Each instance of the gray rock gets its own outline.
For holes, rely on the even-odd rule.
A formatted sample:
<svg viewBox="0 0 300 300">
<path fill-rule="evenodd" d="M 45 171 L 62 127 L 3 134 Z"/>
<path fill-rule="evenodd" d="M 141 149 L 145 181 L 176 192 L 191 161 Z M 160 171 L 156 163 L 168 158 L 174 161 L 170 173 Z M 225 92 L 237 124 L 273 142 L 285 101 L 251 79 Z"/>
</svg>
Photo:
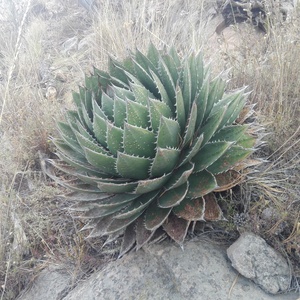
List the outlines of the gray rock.
<svg viewBox="0 0 300 300">
<path fill-rule="evenodd" d="M 23 292 L 18 298 L 18 300 L 41 300 L 39 299 L 55 300 L 62 299 L 68 292 L 71 285 L 71 276 L 67 273 L 65 269 L 60 268 L 56 266 L 50 266 L 42 271 L 33 284 L 30 289 Z"/>
<path fill-rule="evenodd" d="M 235 300 L 269 300 L 273 299 L 288 300 L 297 300 L 296 294 L 274 296 L 267 294 L 248 279 L 239 276 L 231 267 L 226 258 L 226 250 L 224 246 L 212 244 L 199 240 L 186 242 L 184 250 L 173 244 L 165 242 L 161 244 L 150 246 L 139 251 L 130 253 L 121 259 L 110 263 L 102 270 L 91 276 L 89 280 L 82 283 L 69 293 L 64 300 L 90 300 L 95 299 L 110 300 L 119 299 L 124 300 L 135 299 L 163 300 L 167 299 L 178 300 L 184 299 L 195 300 L 222 300 L 226 299 Z"/>
<path fill-rule="evenodd" d="M 241 274 L 247 278 L 251 279 L 267 292 L 274 294 L 286 291 L 290 287 L 291 279 L 290 269 L 285 259 L 265 242 L 262 238 L 251 233 L 243 233 L 237 241 L 228 248 L 227 252 L 228 256 L 232 263 L 232 266 Z"/>
</svg>

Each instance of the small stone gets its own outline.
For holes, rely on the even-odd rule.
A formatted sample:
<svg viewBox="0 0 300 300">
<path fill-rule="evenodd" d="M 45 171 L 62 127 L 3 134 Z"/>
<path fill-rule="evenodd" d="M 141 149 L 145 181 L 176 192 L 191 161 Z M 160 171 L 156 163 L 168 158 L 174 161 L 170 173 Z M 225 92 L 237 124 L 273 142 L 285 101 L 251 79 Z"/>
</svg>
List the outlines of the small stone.
<svg viewBox="0 0 300 300">
<path fill-rule="evenodd" d="M 232 266 L 242 275 L 247 278 L 251 279 L 264 290 L 269 293 L 274 294 L 288 290 L 291 282 L 290 269 L 284 257 L 267 244 L 263 238 L 251 233 L 243 233 L 238 240 L 227 249 L 227 254 L 232 263 Z"/>
</svg>

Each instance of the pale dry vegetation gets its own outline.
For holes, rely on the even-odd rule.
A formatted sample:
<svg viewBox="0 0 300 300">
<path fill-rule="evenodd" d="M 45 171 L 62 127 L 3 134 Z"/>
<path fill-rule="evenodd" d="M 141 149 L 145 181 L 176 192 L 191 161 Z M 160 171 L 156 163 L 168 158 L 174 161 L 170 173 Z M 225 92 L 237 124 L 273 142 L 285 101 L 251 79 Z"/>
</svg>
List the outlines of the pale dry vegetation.
<svg viewBox="0 0 300 300">
<path fill-rule="evenodd" d="M 145 50 L 151 41 L 160 48 L 174 46 L 183 56 L 185 52 L 202 50 L 206 61 L 211 63 L 216 74 L 231 68 L 224 75 L 231 79 L 230 90 L 247 84 L 250 93 L 249 102 L 256 103 L 256 111 L 268 134 L 265 138 L 266 144 L 254 155 L 267 161 L 250 174 L 249 180 L 231 194 L 232 200 L 226 209 L 233 216 L 245 213 L 245 222 L 237 227 L 232 216 L 223 232 L 251 230 L 259 234 L 289 259 L 294 277 L 294 288 L 298 288 L 296 277 L 300 278 L 300 190 L 299 186 L 300 174 L 300 77 L 299 73 L 300 57 L 300 27 L 299 8 L 285 24 L 277 20 L 267 34 L 255 31 L 251 25 L 236 26 L 218 36 L 213 32 L 221 18 L 211 1 L 136 1 L 98 1 L 99 10 L 92 12 L 86 10 L 75 1 L 52 0 L 18 1 L 0 1 L 0 137 L 1 141 L 0 158 L 1 187 L 0 194 L 0 299 L 15 299 L 18 292 L 30 283 L 41 268 L 45 267 L 49 261 L 64 262 L 74 274 L 74 278 L 85 276 L 104 261 L 113 258 L 109 246 L 103 253 L 100 241 L 84 241 L 84 233 L 77 233 L 82 225 L 79 220 L 73 219 L 66 208 L 70 205 L 58 197 L 64 191 L 46 178 L 40 157 L 54 157 L 54 150 L 48 137 L 56 135 L 55 121 L 62 118 L 64 110 L 72 106 L 71 90 L 83 83 L 84 75 L 94 66 L 105 70 L 108 56 L 121 59 L 134 49 Z"/>
</svg>

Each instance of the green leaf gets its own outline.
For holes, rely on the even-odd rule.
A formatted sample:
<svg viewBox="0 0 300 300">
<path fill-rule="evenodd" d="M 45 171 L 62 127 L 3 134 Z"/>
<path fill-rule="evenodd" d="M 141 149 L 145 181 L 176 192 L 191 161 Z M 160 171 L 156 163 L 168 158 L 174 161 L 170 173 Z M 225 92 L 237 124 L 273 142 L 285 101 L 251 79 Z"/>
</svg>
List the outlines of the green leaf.
<svg viewBox="0 0 300 300">
<path fill-rule="evenodd" d="M 202 143 L 204 145 L 208 142 L 215 133 L 215 132 L 219 126 L 220 123 L 222 119 L 227 108 L 225 105 L 224 107 L 220 108 L 221 109 L 214 114 L 215 115 L 210 116 L 206 122 L 203 127 L 201 127 L 199 132 L 198 135 L 200 136 L 202 133 L 204 137 Z"/>
<path fill-rule="evenodd" d="M 122 128 L 124 128 L 124 122 L 126 119 L 126 102 L 117 96 L 115 96 L 114 99 L 114 109 L 113 107 L 114 115 L 114 122 L 115 126 Z"/>
<path fill-rule="evenodd" d="M 99 182 L 98 185 L 98 187 L 102 192 L 107 193 L 115 194 L 132 193 L 135 189 L 137 187 L 137 183 L 135 182 L 118 183 L 114 182 Z"/>
<path fill-rule="evenodd" d="M 208 143 L 198 152 L 196 156 L 194 156 L 193 161 L 195 164 L 194 172 L 198 172 L 203 170 L 214 163 L 217 159 L 221 157 L 224 153 L 232 144 L 232 142 L 215 142 L 211 143 Z"/>
<path fill-rule="evenodd" d="M 149 241 L 153 235 L 155 231 L 151 231 L 146 229 L 144 223 L 144 215 L 142 215 L 137 219 L 136 224 L 136 238 L 137 250 L 139 249 Z"/>
<path fill-rule="evenodd" d="M 164 192 L 163 193 L 158 199 L 158 206 L 162 208 L 168 208 L 173 207 L 179 204 L 185 197 L 188 191 L 188 182 L 185 182 L 185 183 L 176 188 L 171 189 Z"/>
<path fill-rule="evenodd" d="M 159 75 L 160 79 L 163 84 L 168 95 L 169 100 L 170 98 L 171 103 L 175 103 L 175 99 L 176 93 L 175 84 L 173 80 L 170 72 L 168 68 L 163 59 L 162 58 L 159 62 Z"/>
<path fill-rule="evenodd" d="M 114 105 L 114 100 L 107 95 L 106 93 L 102 93 L 102 97 L 101 102 L 102 106 L 101 106 L 103 111 L 105 115 L 109 120 L 113 121 L 113 117 L 114 115 L 113 111 Z"/>
<path fill-rule="evenodd" d="M 190 221 L 203 221 L 204 219 L 205 206 L 204 201 L 202 197 L 197 198 L 193 199 L 188 198 L 184 199 L 179 205 L 173 208 L 173 212 L 180 218 Z"/>
<path fill-rule="evenodd" d="M 105 232 L 107 228 L 112 221 L 112 215 L 109 215 L 99 219 L 94 219 L 82 228 L 81 230 L 84 230 L 93 228 L 93 229 L 87 238 L 101 237 L 101 236 L 105 235 Z"/>
<path fill-rule="evenodd" d="M 100 206 L 98 207 L 96 203 L 95 206 L 84 213 L 85 214 L 80 217 L 83 218 L 98 218 L 103 217 L 114 214 L 115 212 L 120 211 L 120 210 L 128 205 L 127 203 L 122 203 L 124 204 L 119 204 L 121 205 L 110 207 L 112 206 L 104 207 Z"/>
<path fill-rule="evenodd" d="M 138 156 L 143 157 L 153 158 L 155 155 L 155 135 L 153 132 L 146 129 L 134 126 L 126 123 L 124 127 L 124 151 L 126 154 Z"/>
<path fill-rule="evenodd" d="M 129 85 L 128 78 L 125 73 L 123 68 L 117 61 L 110 57 L 108 64 L 109 72 L 112 77 L 116 78 L 122 82 L 126 85 Z"/>
<path fill-rule="evenodd" d="M 186 164 L 180 167 L 172 173 L 172 176 L 168 183 L 165 186 L 166 190 L 169 190 L 177 187 L 187 182 L 189 177 L 192 173 L 194 168 L 194 164 L 192 163 L 186 163 Z"/>
<path fill-rule="evenodd" d="M 180 127 L 177 121 L 170 119 L 165 118 L 167 117 L 162 116 L 160 120 L 160 125 L 158 130 L 157 141 L 157 147 L 164 148 L 176 148 L 179 146 L 180 138 Z"/>
<path fill-rule="evenodd" d="M 231 146 L 220 158 L 207 168 L 208 171 L 214 174 L 218 174 L 226 171 L 233 168 L 237 163 L 246 158 L 254 151 L 251 149 L 245 149 L 239 146 Z"/>
<path fill-rule="evenodd" d="M 150 170 L 151 177 L 158 177 L 168 173 L 172 171 L 176 165 L 178 161 L 180 153 L 180 150 L 174 149 L 169 149 L 157 147 L 156 154 L 155 156 L 152 164 Z"/>
<path fill-rule="evenodd" d="M 134 201 L 131 205 L 126 208 L 121 212 L 115 216 L 115 219 L 125 219 L 134 215 L 135 215 L 140 212 L 143 212 L 148 205 L 153 201 L 158 194 L 158 191 L 155 191 L 141 196 L 134 200 Z"/>
<path fill-rule="evenodd" d="M 134 126 L 141 127 L 147 129 L 150 123 L 149 124 L 148 108 L 145 106 L 133 101 L 127 100 L 126 103 L 126 113 L 127 123 L 132 125 Z"/>
<path fill-rule="evenodd" d="M 196 173 L 192 174 L 189 178 L 189 184 L 190 184 L 188 193 L 187 194 L 187 198 L 198 198 L 207 194 L 212 191 L 218 186 L 215 178 L 211 173 L 206 170 Z"/>
<path fill-rule="evenodd" d="M 107 123 L 107 135 L 106 133 L 107 139 L 107 146 L 110 152 L 115 156 L 117 156 L 118 151 L 123 151 L 123 138 L 124 132 L 122 129 L 115 126 L 108 122 Z"/>
<path fill-rule="evenodd" d="M 90 164 L 94 166 L 100 170 L 102 172 L 113 175 L 118 175 L 115 169 L 116 162 L 116 158 L 105 154 L 96 152 L 87 148 L 84 148 L 86 156 L 86 158 Z"/>
<path fill-rule="evenodd" d="M 136 240 L 135 225 L 136 224 L 132 223 L 131 224 L 127 226 L 124 233 L 120 251 L 118 258 L 120 258 L 132 248 Z"/>
<path fill-rule="evenodd" d="M 159 127 L 161 115 L 167 118 L 172 118 L 173 115 L 170 108 L 163 102 L 159 101 L 161 100 L 149 99 L 148 102 L 149 107 L 150 121 L 152 129 L 156 133 Z"/>
<path fill-rule="evenodd" d="M 182 156 L 181 160 L 179 164 L 179 166 L 181 166 L 192 160 L 193 158 L 198 152 L 201 147 L 202 143 L 204 137 L 203 134 L 202 135 L 196 138 L 190 148 L 182 151 Z"/>
<path fill-rule="evenodd" d="M 160 177 L 154 178 L 153 179 L 141 180 L 138 181 L 138 185 L 135 191 L 136 194 L 143 194 L 159 189 L 163 187 L 166 182 L 170 179 L 171 175 L 171 173 L 167 174 Z"/>
<path fill-rule="evenodd" d="M 231 125 L 224 127 L 215 134 L 214 135 L 211 139 L 212 142 L 217 141 L 228 141 L 234 142 L 238 140 L 249 127 L 248 125 Z"/>
<path fill-rule="evenodd" d="M 255 145 L 257 140 L 254 136 L 250 135 L 252 134 L 244 133 L 238 140 L 236 144 L 244 148 L 253 148 Z"/>
<path fill-rule="evenodd" d="M 135 97 L 135 101 L 140 104 L 142 105 L 147 106 L 149 97 L 155 97 L 141 84 L 131 83 L 130 85 Z"/>
<path fill-rule="evenodd" d="M 161 58 L 159 51 L 157 50 L 155 46 L 154 46 L 151 42 L 150 45 L 148 49 L 147 57 L 151 62 L 156 69 L 158 68 L 158 63 Z"/>
<path fill-rule="evenodd" d="M 72 160 L 78 161 L 80 162 L 87 163 L 87 161 L 85 157 L 85 155 L 81 154 L 81 152 L 76 149 L 71 148 L 71 147 L 62 140 L 57 139 L 53 139 L 52 141 L 59 151 L 67 156 Z M 78 147 L 80 147 L 79 144 Z"/>
<path fill-rule="evenodd" d="M 180 245 L 182 245 L 186 236 L 190 223 L 189 221 L 182 219 L 178 218 L 175 214 L 170 214 L 167 220 L 163 225 L 163 228 L 170 237 L 176 242 Z"/>
<path fill-rule="evenodd" d="M 95 113 L 95 109 L 94 111 L 94 116 L 93 127 L 93 131 L 97 140 L 103 147 L 107 147 L 107 136 L 106 138 L 107 130 L 107 119 L 104 118 Z"/>
<path fill-rule="evenodd" d="M 152 160 L 151 160 L 147 158 L 139 157 L 126 154 L 119 152 L 118 154 L 117 161 L 116 165 L 117 171 L 121 176 L 125 178 L 140 179 L 145 179 L 149 177 L 149 171 Z"/>
<path fill-rule="evenodd" d="M 204 119 L 208 98 L 210 86 L 210 78 L 208 74 L 204 79 L 202 87 L 198 94 L 195 97 L 195 102 L 197 106 L 197 115 L 196 128 L 198 128 L 201 126 Z"/>
<path fill-rule="evenodd" d="M 182 146 L 183 147 L 185 146 L 192 141 L 193 138 L 195 133 L 195 129 L 197 117 L 197 106 L 195 102 L 194 101 L 192 107 L 190 111 L 190 115 L 187 122 L 185 132 L 183 141 Z"/>
<path fill-rule="evenodd" d="M 167 54 L 168 55 L 162 55 L 161 57 L 165 64 L 167 68 L 170 73 L 173 83 L 176 84 L 179 78 L 179 76 L 178 72 L 177 67 L 174 60 L 173 61 L 173 57 Z M 173 54 L 177 53 L 175 52 L 177 51 L 173 51 Z"/>
<path fill-rule="evenodd" d="M 178 86 L 176 88 L 176 96 L 175 94 L 176 100 L 176 119 L 179 124 L 181 128 L 181 131 L 183 131 L 186 125 L 186 118 L 185 114 L 184 101 L 181 89 L 178 84 Z"/>
<path fill-rule="evenodd" d="M 135 214 L 125 219 L 118 219 L 114 218 L 113 220 L 107 228 L 106 230 L 106 234 L 110 234 L 118 231 L 124 228 L 125 228 L 136 220 L 143 212 L 144 211 L 140 211 Z"/>
<path fill-rule="evenodd" d="M 166 89 L 158 76 L 153 72 L 151 72 L 151 76 L 153 77 L 153 81 L 155 84 L 158 91 L 158 99 L 159 99 L 164 103 L 171 109 L 172 113 L 175 113 L 175 107 L 173 101 L 171 101 L 168 94 Z M 174 97 L 175 95 L 175 90 L 174 92 Z"/>
<path fill-rule="evenodd" d="M 165 221 L 170 213 L 172 209 L 173 208 L 160 208 L 157 203 L 157 201 L 153 201 L 148 207 L 145 214 L 145 228 L 148 230 L 154 230 L 161 226 Z"/>
</svg>

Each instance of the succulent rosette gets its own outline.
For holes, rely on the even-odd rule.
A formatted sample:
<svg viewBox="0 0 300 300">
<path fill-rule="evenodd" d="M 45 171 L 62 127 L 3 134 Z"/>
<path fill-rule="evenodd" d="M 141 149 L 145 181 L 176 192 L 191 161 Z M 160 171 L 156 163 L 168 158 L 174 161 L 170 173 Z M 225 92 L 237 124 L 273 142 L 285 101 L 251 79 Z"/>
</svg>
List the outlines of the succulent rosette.
<svg viewBox="0 0 300 300">
<path fill-rule="evenodd" d="M 229 189 L 243 180 L 243 170 L 248 166 L 247 159 L 254 150 L 256 139 L 256 135 L 251 122 L 244 122 L 253 112 L 252 107 L 246 105 L 246 94 L 243 89 L 230 93 L 225 93 L 226 83 L 219 76 L 211 80 L 209 68 L 205 67 L 201 54 L 193 53 L 181 59 L 173 48 L 168 52 L 160 52 L 151 44 L 145 56 L 138 50 L 122 62 L 110 59 L 108 73 L 95 68 L 92 75 L 86 77 L 84 86 L 72 94 L 77 109 L 66 111 L 66 122 L 58 122 L 60 137 L 53 140 L 57 150 L 58 160 L 52 160 L 52 165 L 70 175 L 72 179 L 61 183 L 73 190 L 65 196 L 75 201 L 74 209 L 81 212 L 82 218 L 90 219 L 83 229 L 90 229 L 90 237 L 105 236 L 111 241 L 122 235 L 121 256 L 135 245 L 139 248 L 149 241 L 157 238 L 163 234 L 167 234 L 179 244 L 183 243 L 189 227 L 199 221 L 215 221 L 223 219 L 222 212 L 216 200 L 215 193 Z"/>
</svg>

